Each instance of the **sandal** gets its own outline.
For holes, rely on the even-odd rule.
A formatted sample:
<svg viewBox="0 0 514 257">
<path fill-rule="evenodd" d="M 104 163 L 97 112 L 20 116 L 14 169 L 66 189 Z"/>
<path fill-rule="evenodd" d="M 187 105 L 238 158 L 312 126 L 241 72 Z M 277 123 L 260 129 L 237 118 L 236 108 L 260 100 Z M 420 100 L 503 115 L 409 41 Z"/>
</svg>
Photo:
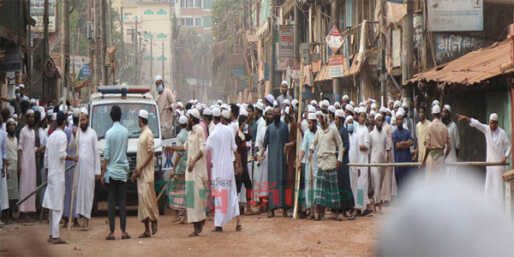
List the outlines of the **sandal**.
<svg viewBox="0 0 514 257">
<path fill-rule="evenodd" d="M 158 229 L 157 225 L 157 221 L 153 221 L 155 222 L 151 222 L 152 235 L 155 235 L 157 233 Z"/>
<path fill-rule="evenodd" d="M 187 237 L 197 237 L 200 235 L 198 233 L 194 232 L 193 232 Z"/>
<path fill-rule="evenodd" d="M 53 239 L 52 239 L 51 243 L 54 244 L 67 244 L 67 242 L 60 238 L 55 238 Z"/>
<path fill-rule="evenodd" d="M 115 238 L 113 234 L 110 234 L 104 239 L 110 241 L 115 240 Z"/>
<path fill-rule="evenodd" d="M 122 240 L 126 240 L 131 238 L 130 235 L 129 235 L 126 233 L 124 233 L 121 238 Z"/>
<path fill-rule="evenodd" d="M 241 225 L 237 225 L 236 227 L 236 231 L 238 232 L 242 231 L 242 226 Z"/>
<path fill-rule="evenodd" d="M 138 238 L 149 238 L 152 236 L 150 235 L 145 232 L 141 234 Z"/>
</svg>

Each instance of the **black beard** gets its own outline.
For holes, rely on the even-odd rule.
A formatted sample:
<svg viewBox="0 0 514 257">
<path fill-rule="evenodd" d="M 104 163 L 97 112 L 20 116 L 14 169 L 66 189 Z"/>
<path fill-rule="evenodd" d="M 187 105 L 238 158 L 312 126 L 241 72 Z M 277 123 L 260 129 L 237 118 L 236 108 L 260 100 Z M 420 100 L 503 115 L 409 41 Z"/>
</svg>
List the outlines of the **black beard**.
<svg viewBox="0 0 514 257">
<path fill-rule="evenodd" d="M 313 126 L 313 128 L 309 128 L 309 130 L 313 133 L 315 133 L 317 129 L 317 126 Z"/>
<path fill-rule="evenodd" d="M 13 131 L 9 130 L 8 133 L 9 138 L 10 137 L 14 137 L 15 133 L 15 131 Z"/>
<path fill-rule="evenodd" d="M 266 123 L 266 125 L 270 125 L 272 123 L 272 119 L 265 119 Z"/>
<path fill-rule="evenodd" d="M 450 123 L 450 119 L 447 117 L 443 117 L 442 120 L 444 124 L 448 125 Z"/>
<path fill-rule="evenodd" d="M 403 127 L 403 123 L 401 126 L 397 126 L 398 131 L 399 130 L 403 130 L 404 128 Z"/>
<path fill-rule="evenodd" d="M 88 128 L 88 124 L 87 124 L 83 126 L 82 125 L 80 126 L 82 131 L 85 132 L 86 132 Z"/>
<path fill-rule="evenodd" d="M 277 126 L 280 122 L 280 116 L 276 116 L 275 118 L 274 116 L 274 122 Z"/>
<path fill-rule="evenodd" d="M 382 127 L 376 126 L 377 129 L 380 133 L 382 131 Z"/>
</svg>

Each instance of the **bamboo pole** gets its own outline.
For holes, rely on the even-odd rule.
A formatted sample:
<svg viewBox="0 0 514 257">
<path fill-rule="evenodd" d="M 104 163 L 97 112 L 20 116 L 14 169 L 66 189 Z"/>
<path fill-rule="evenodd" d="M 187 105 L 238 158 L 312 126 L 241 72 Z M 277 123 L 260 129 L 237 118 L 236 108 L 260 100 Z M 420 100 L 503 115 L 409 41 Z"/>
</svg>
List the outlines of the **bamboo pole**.
<svg viewBox="0 0 514 257">
<path fill-rule="evenodd" d="M 297 113 L 297 136 L 296 149 L 297 159 L 299 159 L 299 155 L 301 143 L 302 135 L 301 127 L 303 103 L 303 76 L 301 76 L 299 88 L 299 103 Z M 301 171 L 300 167 L 296 167 L 295 185 L 294 200 L 293 218 L 297 219 L 299 194 L 301 175 L 300 173 Z"/>
<path fill-rule="evenodd" d="M 78 159 L 75 166 L 74 164 L 74 169 L 72 183 L 72 189 L 70 203 L 70 210 L 68 224 L 68 230 L 71 230 L 73 218 L 74 204 L 74 200 L 76 192 L 77 174 L 80 171 L 76 168 L 78 165 Z M 75 146 L 75 155 L 78 155 L 78 149 L 80 134 L 80 127 L 81 126 L 77 127 L 77 132 Z M 79 115 L 79 121 L 82 116 L 82 114 Z"/>
<path fill-rule="evenodd" d="M 409 167 L 422 166 L 422 162 L 403 162 L 401 163 L 349 163 L 346 165 L 353 167 Z M 474 166 L 478 167 L 489 166 L 508 166 L 509 164 L 510 163 L 498 162 L 448 162 L 450 163 L 445 163 L 444 166 Z"/>
</svg>

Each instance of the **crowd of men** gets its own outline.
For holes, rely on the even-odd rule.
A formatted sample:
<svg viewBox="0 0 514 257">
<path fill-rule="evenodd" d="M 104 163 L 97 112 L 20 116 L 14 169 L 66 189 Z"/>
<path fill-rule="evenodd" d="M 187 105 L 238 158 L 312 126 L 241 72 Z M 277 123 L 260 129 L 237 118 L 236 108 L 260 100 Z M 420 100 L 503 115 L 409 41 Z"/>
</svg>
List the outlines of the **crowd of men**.
<svg viewBox="0 0 514 257">
<path fill-rule="evenodd" d="M 169 179 L 168 190 L 169 207 L 177 211 L 177 223 L 192 223 L 194 228 L 191 237 L 200 236 L 208 216 L 214 215 L 214 232 L 223 232 L 223 228 L 231 219 L 236 219 L 236 231 L 243 230 L 239 215 L 266 213 L 271 219 L 279 209 L 284 217 L 290 217 L 295 203 L 295 192 L 298 192 L 299 217 L 320 221 L 331 214 L 335 220 L 354 219 L 380 211 L 384 204 L 388 204 L 405 188 L 405 182 L 416 172 L 413 166 L 367 167 L 368 163 L 421 163 L 428 177 L 442 173 L 452 176 L 456 175 L 453 169 L 444 166 L 445 162 L 457 162 L 460 143 L 457 123 L 455 117 L 484 133 L 487 145 L 487 162 L 506 162 L 511 150 L 510 141 L 504 130 L 498 127 L 498 114 L 490 114 L 488 125 L 466 116 L 453 114 L 450 105 L 442 105 L 435 99 L 430 106 L 424 106 L 420 98 L 415 99 L 415 108 L 411 108 L 406 102 L 390 101 L 383 107 L 371 98 L 356 104 L 346 95 L 339 101 L 313 100 L 305 104 L 299 113 L 300 103 L 289 95 L 287 82 L 282 82 L 279 96 L 268 95 L 254 103 L 228 104 L 220 100 L 210 106 L 193 100 L 185 104 L 175 101 L 174 93 L 163 84 L 162 79 L 158 77 L 153 85 L 164 137 L 176 136 L 177 145 L 164 148 L 167 155 L 173 156 L 174 165 Z M 67 104 L 39 106 L 37 100 L 25 97 L 22 86 L 17 89 L 16 99 L 7 100 L 12 111 L 6 108 L 1 111 L 0 151 L 2 168 L 0 184 L 0 207 L 3 221 L 8 223 L 18 219 L 22 221 L 34 219 L 39 207 L 49 209 L 49 242 L 56 244 L 67 243 L 59 236 L 59 224 L 71 223 L 82 230 L 88 230 L 95 189 L 95 180 L 101 180 L 108 190 L 109 233 L 105 240 L 114 240 L 116 207 L 119 207 L 121 239 L 130 239 L 126 229 L 126 193 L 127 181 L 137 182 L 138 194 L 138 220 L 144 224 L 145 231 L 138 237 L 147 238 L 157 233 L 158 208 L 154 182 L 154 138 L 151 130 L 147 127 L 149 115 L 144 109 L 139 111 L 139 125 L 141 129 L 135 170 L 130 172 L 127 157 L 128 131 L 120 122 L 122 114 L 119 106 L 113 106 L 109 113 L 114 125 L 106 132 L 102 162 L 99 155 L 97 134 L 88 124 L 88 109 L 75 108 Z M 506 168 L 499 166 L 487 167 L 485 190 L 497 199 L 502 197 L 502 175 Z M 16 202 L 34 192 L 37 186 L 46 183 L 46 187 L 17 206 Z M 299 178 L 295 177 L 297 168 L 301 170 Z M 365 165 L 355 166 L 348 163 Z"/>
</svg>

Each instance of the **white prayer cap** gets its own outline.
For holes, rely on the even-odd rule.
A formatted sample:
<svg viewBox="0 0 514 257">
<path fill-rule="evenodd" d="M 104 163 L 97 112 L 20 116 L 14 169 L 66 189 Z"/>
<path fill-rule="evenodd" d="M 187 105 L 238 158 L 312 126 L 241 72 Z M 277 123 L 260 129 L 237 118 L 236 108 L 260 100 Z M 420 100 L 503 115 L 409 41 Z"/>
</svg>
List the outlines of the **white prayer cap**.
<svg viewBox="0 0 514 257">
<path fill-rule="evenodd" d="M 200 111 L 197 109 L 191 109 L 190 111 L 190 115 L 199 120 L 201 119 Z"/>
<path fill-rule="evenodd" d="M 311 105 L 316 106 L 317 106 L 317 101 L 316 100 L 312 100 L 310 103 Z"/>
<path fill-rule="evenodd" d="M 399 108 L 401 106 L 401 102 L 397 100 L 396 100 L 393 105 L 393 108 Z"/>
<path fill-rule="evenodd" d="M 177 107 L 184 108 L 184 107 L 183 103 L 179 101 L 178 103 L 177 101 Z"/>
<path fill-rule="evenodd" d="M 316 108 L 314 106 L 310 105 L 309 105 L 307 109 L 309 111 L 307 112 L 314 113 L 316 112 Z"/>
<path fill-rule="evenodd" d="M 354 112 L 358 114 L 361 112 L 361 108 L 360 107 L 356 107 L 355 109 L 354 107 Z"/>
<path fill-rule="evenodd" d="M 289 100 L 288 99 L 284 99 L 282 103 L 284 105 L 290 105 L 291 104 Z"/>
<path fill-rule="evenodd" d="M 336 108 L 332 105 L 331 104 L 328 108 L 329 112 L 334 113 L 336 112 Z"/>
<path fill-rule="evenodd" d="M 29 108 L 26 112 L 26 115 L 34 114 L 34 110 L 30 109 Z"/>
<path fill-rule="evenodd" d="M 46 117 L 46 113 L 44 112 L 40 112 L 41 116 L 40 114 L 40 120 L 43 121 Z"/>
<path fill-rule="evenodd" d="M 346 108 L 345 106 L 346 111 L 353 112 L 354 110 L 353 106 L 349 104 L 347 106 L 346 104 Z"/>
<path fill-rule="evenodd" d="M 446 111 L 451 112 L 451 106 L 447 104 L 443 106 L 443 110 L 448 110 Z"/>
<path fill-rule="evenodd" d="M 281 85 L 286 85 L 287 87 L 288 83 L 286 80 L 285 81 L 284 79 L 281 83 Z"/>
<path fill-rule="evenodd" d="M 439 105 L 435 105 L 433 106 L 432 107 L 432 114 L 439 114 L 441 111 L 441 109 Z"/>
<path fill-rule="evenodd" d="M 284 112 L 288 115 L 289 115 L 291 111 L 290 112 L 290 108 L 288 105 L 284 110 Z"/>
<path fill-rule="evenodd" d="M 24 84 L 19 84 L 18 88 L 23 89 L 24 89 Z"/>
<path fill-rule="evenodd" d="M 402 107 L 405 109 L 409 108 L 409 104 L 407 102 L 403 102 Z"/>
<path fill-rule="evenodd" d="M 386 113 L 392 114 L 390 113 L 392 113 L 390 109 L 388 108 L 386 108 Z"/>
<path fill-rule="evenodd" d="M 345 112 L 342 110 L 339 109 L 335 111 L 335 116 L 340 118 L 344 118 Z"/>
<path fill-rule="evenodd" d="M 440 105 L 440 103 L 437 99 L 433 100 L 432 105 L 432 106 L 436 105 Z"/>
<path fill-rule="evenodd" d="M 221 112 L 221 116 L 226 119 L 230 119 L 231 115 L 229 110 L 224 110 Z"/>
<path fill-rule="evenodd" d="M 179 124 L 184 125 L 186 124 L 188 120 L 187 117 L 186 117 L 182 115 L 182 116 L 179 117 L 179 121 L 178 119 Z"/>
<path fill-rule="evenodd" d="M 498 115 L 496 113 L 492 113 L 489 118 L 489 121 L 498 121 Z"/>
<path fill-rule="evenodd" d="M 206 116 L 212 116 L 212 112 L 210 108 L 204 108 L 203 111 L 203 115 Z"/>
<path fill-rule="evenodd" d="M 273 111 L 273 108 L 268 106 L 268 107 L 265 108 L 264 113 L 266 113 L 270 111 Z"/>
<path fill-rule="evenodd" d="M 382 114 L 378 113 L 376 113 L 374 117 L 375 119 L 375 120 L 379 118 L 382 118 L 383 117 Z"/>
<path fill-rule="evenodd" d="M 391 104 L 395 102 L 392 100 L 390 100 L 389 99 L 388 104 Z"/>
<path fill-rule="evenodd" d="M 10 118 L 7 120 L 7 124 L 12 123 L 14 123 L 16 126 L 17 122 L 12 118 Z"/>
<path fill-rule="evenodd" d="M 36 103 L 36 99 L 32 98 L 31 97 L 30 102 L 31 104 L 35 104 Z"/>
<path fill-rule="evenodd" d="M 221 112 L 220 108 L 216 108 L 218 107 L 214 108 L 213 108 L 212 112 L 212 116 L 215 117 L 219 117 L 221 116 Z"/>
<path fill-rule="evenodd" d="M 161 75 L 157 75 L 155 78 L 155 81 L 162 81 L 162 76 Z"/>
<path fill-rule="evenodd" d="M 248 117 L 248 113 L 246 109 L 244 108 L 242 108 L 239 113 L 239 116 L 243 116 Z"/>
<path fill-rule="evenodd" d="M 316 113 L 309 113 L 307 117 L 309 121 L 310 120 L 317 120 L 317 116 Z"/>
<path fill-rule="evenodd" d="M 261 110 L 261 111 L 264 110 L 264 104 L 261 102 L 257 102 L 254 106 L 256 107 L 254 108 Z"/>
<path fill-rule="evenodd" d="M 230 110 L 230 106 L 227 104 L 222 104 L 221 109 Z"/>
<path fill-rule="evenodd" d="M 399 116 L 404 117 L 405 113 L 404 109 L 400 107 L 396 113 L 397 118 Z"/>
<path fill-rule="evenodd" d="M 381 106 L 379 110 L 380 113 L 386 113 L 387 112 L 387 108 L 383 106 Z"/>
<path fill-rule="evenodd" d="M 47 112 L 47 116 L 51 117 L 54 112 L 53 109 L 49 109 Z"/>
<path fill-rule="evenodd" d="M 376 111 L 377 107 L 376 103 L 372 103 L 371 105 L 371 109 L 375 109 Z"/>
<path fill-rule="evenodd" d="M 224 104 L 223 103 L 223 101 L 221 100 L 217 100 L 217 104 L 220 105 Z"/>
<path fill-rule="evenodd" d="M 353 116 L 349 115 L 348 115 L 345 120 L 345 123 L 348 123 L 349 121 L 353 121 Z"/>
<path fill-rule="evenodd" d="M 51 117 L 52 121 L 56 121 L 57 119 L 57 113 L 54 112 Z"/>
<path fill-rule="evenodd" d="M 348 95 L 344 95 L 342 98 L 343 101 L 345 101 L 349 100 L 349 96 Z"/>
<path fill-rule="evenodd" d="M 327 119 L 327 115 L 325 114 L 321 111 L 317 111 L 316 114 L 318 116 L 326 120 Z"/>
<path fill-rule="evenodd" d="M 350 101 L 349 104 L 354 107 L 355 107 L 355 103 L 352 101 Z"/>
<path fill-rule="evenodd" d="M 144 110 L 140 110 L 139 113 L 138 117 L 141 118 L 148 120 L 148 113 L 147 111 L 143 109 Z"/>
<path fill-rule="evenodd" d="M 336 109 L 341 107 L 341 105 L 338 101 L 334 103 L 334 106 Z"/>
<path fill-rule="evenodd" d="M 298 100 L 294 99 L 291 101 L 292 106 L 295 106 L 295 108 L 298 104 Z"/>
<path fill-rule="evenodd" d="M 24 95 L 22 99 L 25 101 L 29 101 L 30 100 L 28 96 L 25 95 L 25 97 Z"/>
<path fill-rule="evenodd" d="M 322 100 L 320 103 L 320 107 L 323 108 L 328 108 L 330 104 L 328 100 Z"/>
<path fill-rule="evenodd" d="M 66 114 L 68 111 L 68 109 L 67 105 L 63 104 L 62 103 L 59 107 L 59 111 L 60 111 Z"/>
<path fill-rule="evenodd" d="M 359 107 L 365 107 L 366 105 L 366 103 L 364 102 L 360 102 L 359 105 Z"/>
<path fill-rule="evenodd" d="M 273 105 L 275 101 L 275 99 L 273 95 L 269 94 L 265 97 L 265 100 L 271 105 Z"/>
</svg>

